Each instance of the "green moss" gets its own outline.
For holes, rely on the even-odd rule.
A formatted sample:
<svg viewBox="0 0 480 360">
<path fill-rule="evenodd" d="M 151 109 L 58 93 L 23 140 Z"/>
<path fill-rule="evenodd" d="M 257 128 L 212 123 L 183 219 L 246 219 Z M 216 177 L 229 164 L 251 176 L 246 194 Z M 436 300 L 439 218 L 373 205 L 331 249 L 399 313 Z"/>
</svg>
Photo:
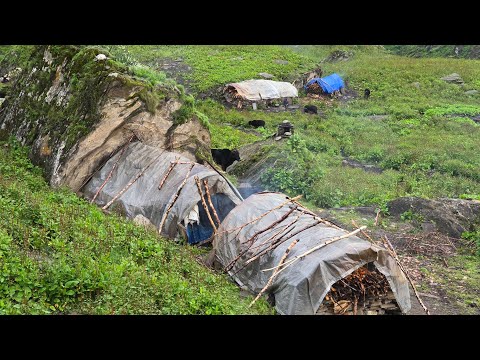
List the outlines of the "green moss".
<svg viewBox="0 0 480 360">
<path fill-rule="evenodd" d="M 183 101 L 184 101 L 181 107 L 173 113 L 173 121 L 175 125 L 179 125 L 184 123 L 191 119 L 195 113 L 195 100 L 193 96 L 189 95 L 183 97 Z"/>
</svg>

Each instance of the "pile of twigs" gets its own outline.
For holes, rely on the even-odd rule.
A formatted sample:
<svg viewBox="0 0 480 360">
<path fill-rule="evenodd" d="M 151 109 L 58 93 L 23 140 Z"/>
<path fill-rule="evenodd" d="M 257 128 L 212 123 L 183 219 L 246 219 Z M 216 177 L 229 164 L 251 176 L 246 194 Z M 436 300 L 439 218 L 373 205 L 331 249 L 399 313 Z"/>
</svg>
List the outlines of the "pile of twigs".
<svg viewBox="0 0 480 360">
<path fill-rule="evenodd" d="M 403 250 L 411 254 L 418 255 L 425 255 L 429 256 L 433 255 L 448 256 L 453 256 L 456 252 L 456 247 L 452 241 L 448 236 L 435 232 L 425 233 L 427 234 L 413 235 L 406 235 L 402 238 L 405 240 Z"/>
<path fill-rule="evenodd" d="M 316 82 L 315 82 L 311 84 L 307 87 L 307 93 L 312 94 L 316 94 L 320 95 L 324 93 L 324 92 L 320 85 Z"/>
<path fill-rule="evenodd" d="M 365 265 L 339 281 L 333 285 L 325 297 L 324 301 L 317 312 L 317 314 L 334 314 L 341 315 L 345 314 L 354 315 L 360 314 L 377 315 L 388 313 L 399 313 L 400 310 L 396 302 L 395 297 L 385 276 L 379 272 L 376 268 L 370 269 Z"/>
</svg>

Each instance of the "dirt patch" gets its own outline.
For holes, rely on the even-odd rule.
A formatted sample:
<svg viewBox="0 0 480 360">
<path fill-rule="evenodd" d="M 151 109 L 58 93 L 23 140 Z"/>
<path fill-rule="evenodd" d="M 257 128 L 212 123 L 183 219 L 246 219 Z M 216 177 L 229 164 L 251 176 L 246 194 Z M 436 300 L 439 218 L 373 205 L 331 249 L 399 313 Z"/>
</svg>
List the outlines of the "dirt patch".
<svg viewBox="0 0 480 360">
<path fill-rule="evenodd" d="M 380 121 L 385 119 L 388 118 L 388 115 L 384 114 L 382 115 L 370 115 L 365 117 L 367 118 L 374 121 Z"/>
<path fill-rule="evenodd" d="M 168 77 L 175 79 L 176 82 L 184 86 L 187 93 L 189 93 L 192 91 L 191 82 L 192 81 L 184 76 L 192 72 L 192 68 L 186 64 L 182 58 L 172 59 L 174 58 L 166 58 L 159 60 L 156 64 L 156 68 L 161 71 L 167 74 Z"/>
</svg>

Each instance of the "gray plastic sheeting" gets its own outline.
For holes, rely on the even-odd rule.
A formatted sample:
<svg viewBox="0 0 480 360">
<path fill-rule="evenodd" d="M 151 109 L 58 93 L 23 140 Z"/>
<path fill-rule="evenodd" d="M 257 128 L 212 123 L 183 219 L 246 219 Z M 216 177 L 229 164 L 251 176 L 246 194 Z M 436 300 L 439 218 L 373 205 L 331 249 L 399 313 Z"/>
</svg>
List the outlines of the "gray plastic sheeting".
<svg viewBox="0 0 480 360">
<path fill-rule="evenodd" d="M 411 306 L 407 279 L 394 260 L 386 250 L 356 236 L 350 237 L 331 243 L 299 260 L 278 275 L 269 290 L 275 297 L 275 307 L 280 314 L 315 314 L 332 285 L 366 263 L 372 262 L 387 279 L 396 297 L 397 302 L 403 313 L 408 312 Z M 214 246 L 217 259 L 225 266 L 247 247 L 246 241 L 258 231 L 266 228 L 292 208 L 291 202 L 239 230 L 234 230 L 283 203 L 289 198 L 279 193 L 259 193 L 250 196 L 230 212 L 222 223 L 214 240 Z M 242 270 L 235 274 L 258 249 L 247 252 L 229 272 L 238 283 L 257 293 L 265 286 L 273 271 L 264 272 L 260 270 L 274 267 L 278 264 L 286 249 L 295 238 L 300 240 L 289 253 L 287 260 L 308 250 L 332 238 L 343 235 L 348 232 L 321 223 L 285 241 L 272 252 L 262 256 L 248 265 Z M 279 231 L 300 215 L 293 229 L 287 236 L 316 221 L 312 215 L 301 214 L 296 209 L 287 219 L 259 235 L 251 248 L 260 244 Z"/>
<path fill-rule="evenodd" d="M 120 205 L 126 216 L 132 218 L 139 214 L 146 216 L 158 229 L 166 207 L 172 202 L 178 188 L 185 178 L 191 165 L 187 164 L 177 164 L 170 173 L 161 190 L 158 190 L 158 186 L 170 167 L 171 161 L 177 160 L 191 163 L 190 160 L 177 154 L 135 142 L 129 145 L 120 159 L 112 176 L 99 194 L 95 201 L 100 207 L 107 203 L 116 195 L 150 163 L 157 158 L 139 179 L 110 206 L 112 207 Z M 201 199 L 194 178 L 197 175 L 204 189 L 203 180 L 207 180 L 214 205 L 221 221 L 233 207 L 241 202 L 224 179 L 216 171 L 196 163 L 192 169 L 185 184 L 167 217 L 161 233 L 174 239 L 180 234 L 179 225 Z M 103 183 L 120 155 L 120 151 L 108 161 L 99 172 L 95 174 L 85 187 L 84 193 L 86 197 L 91 199 Z M 216 196 L 216 194 L 223 194 L 226 196 Z"/>
</svg>

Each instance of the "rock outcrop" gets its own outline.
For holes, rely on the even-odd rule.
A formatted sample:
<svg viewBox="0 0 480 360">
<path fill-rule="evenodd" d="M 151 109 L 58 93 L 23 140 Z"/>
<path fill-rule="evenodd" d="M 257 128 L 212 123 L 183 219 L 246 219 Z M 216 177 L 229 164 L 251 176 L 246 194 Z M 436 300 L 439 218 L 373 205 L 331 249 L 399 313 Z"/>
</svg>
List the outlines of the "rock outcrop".
<svg viewBox="0 0 480 360">
<path fill-rule="evenodd" d="M 445 81 L 445 82 L 457 84 L 462 85 L 464 84 L 464 82 L 460 75 L 456 73 L 453 73 L 451 74 L 441 78 L 441 80 Z"/>
<path fill-rule="evenodd" d="M 94 47 L 64 46 L 37 46 L 32 53 L 29 64 L 16 78 L 0 111 L 0 136 L 14 135 L 23 144 L 31 147 L 31 161 L 45 169 L 46 176 L 52 186 L 67 186 L 76 191 L 90 178 L 92 174 L 133 137 L 148 145 L 177 152 L 194 161 L 199 153 L 208 153 L 210 146 L 210 133 L 193 113 L 181 123 L 175 122 L 175 113 L 182 109 L 185 96 L 179 89 L 173 86 L 153 85 L 130 74 L 128 68 L 112 59 L 104 50 Z"/>
<path fill-rule="evenodd" d="M 480 201 L 473 200 L 451 199 L 442 199 L 432 200 L 413 197 L 403 197 L 394 200 L 388 203 L 390 215 L 395 216 L 399 216 L 408 211 L 422 216 L 424 222 L 431 222 L 434 226 L 433 230 L 459 239 L 464 231 L 472 231 L 474 226 L 480 224 Z"/>
</svg>

